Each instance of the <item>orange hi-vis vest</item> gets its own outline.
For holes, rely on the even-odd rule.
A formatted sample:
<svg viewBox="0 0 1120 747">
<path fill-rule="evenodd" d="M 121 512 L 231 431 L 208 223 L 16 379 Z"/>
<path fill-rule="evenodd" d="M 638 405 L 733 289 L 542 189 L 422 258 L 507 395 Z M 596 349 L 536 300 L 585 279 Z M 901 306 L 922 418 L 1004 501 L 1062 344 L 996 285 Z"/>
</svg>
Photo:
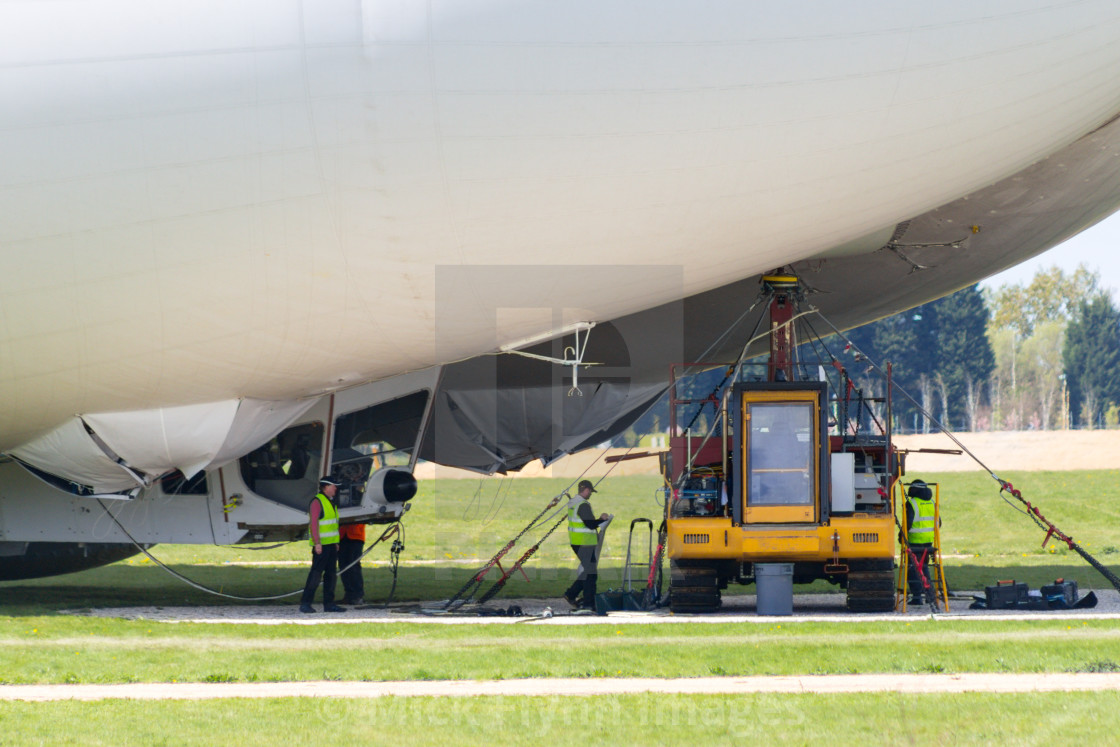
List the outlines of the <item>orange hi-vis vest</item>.
<svg viewBox="0 0 1120 747">
<path fill-rule="evenodd" d="M 364 542 L 366 538 L 366 525 L 360 523 L 356 524 L 346 524 L 339 527 L 340 536 L 343 538 Z"/>
</svg>

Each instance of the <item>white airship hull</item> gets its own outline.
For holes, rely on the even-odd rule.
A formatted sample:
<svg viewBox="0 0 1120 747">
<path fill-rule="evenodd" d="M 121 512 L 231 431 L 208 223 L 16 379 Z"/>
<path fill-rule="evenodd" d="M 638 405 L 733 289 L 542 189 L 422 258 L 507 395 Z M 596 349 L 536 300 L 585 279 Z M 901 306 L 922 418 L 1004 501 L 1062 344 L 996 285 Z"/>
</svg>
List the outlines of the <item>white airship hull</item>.
<svg viewBox="0 0 1120 747">
<path fill-rule="evenodd" d="M 1120 110 L 1120 10 L 1109 2 L 900 5 L 883 1 L 851 5 L 640 2 L 259 3 L 144 3 L 108 0 L 96 3 L 9 4 L 1 10 L 0 241 L 4 257 L 0 385 L 19 394 L 0 409 L 0 448 L 13 448 L 80 412 L 111 412 L 248 397 L 290 399 L 481 353 L 555 327 L 553 320 L 514 313 L 495 331 L 491 300 L 508 291 L 505 278 L 483 285 L 447 319 L 437 316 L 440 271 L 473 265 L 578 268 L 580 282 L 560 285 L 549 271 L 520 273 L 524 294 L 591 320 L 612 319 L 828 251 L 1009 176 L 1074 141 Z M 596 274 L 597 266 L 679 266 L 673 281 L 640 276 L 629 286 Z"/>
<path fill-rule="evenodd" d="M 497 0 L 165 3 L 101 0 L 0 5 L 0 387 L 0 451 L 50 461 L 39 447 L 65 430 L 79 440 L 125 421 L 153 427 L 193 408 L 237 411 L 239 402 L 275 402 L 277 411 L 339 391 L 353 411 L 404 393 L 437 392 L 420 408 L 436 434 L 413 453 L 479 469 L 504 469 L 586 445 L 655 397 L 669 362 L 695 358 L 740 314 L 760 272 L 791 265 L 817 293 L 813 302 L 842 327 L 862 323 L 950 292 L 1052 246 L 1117 209 L 1120 196 L 1120 7 L 1110 1 L 902 4 L 878 0 L 832 7 L 815 3 L 503 2 Z M 290 526 L 299 510 L 247 496 L 235 521 L 223 507 L 248 485 L 231 462 L 205 497 L 166 497 L 149 487 L 122 514 L 137 517 L 137 541 L 244 541 L 257 525 Z M 124 542 L 124 535 L 87 511 L 89 500 L 46 485 L 11 461 L 0 465 L 0 546 L 47 541 Z M 580 405 L 553 400 L 573 383 L 557 372 L 518 378 L 492 352 L 555 335 L 591 321 L 626 354 L 600 372 L 605 384 Z M 204 442 L 169 437 L 136 485 L 150 483 L 164 468 L 217 467 L 229 429 Z M 335 423 L 334 401 L 320 398 L 307 416 Z M 177 419 L 176 433 L 207 430 Z"/>
</svg>

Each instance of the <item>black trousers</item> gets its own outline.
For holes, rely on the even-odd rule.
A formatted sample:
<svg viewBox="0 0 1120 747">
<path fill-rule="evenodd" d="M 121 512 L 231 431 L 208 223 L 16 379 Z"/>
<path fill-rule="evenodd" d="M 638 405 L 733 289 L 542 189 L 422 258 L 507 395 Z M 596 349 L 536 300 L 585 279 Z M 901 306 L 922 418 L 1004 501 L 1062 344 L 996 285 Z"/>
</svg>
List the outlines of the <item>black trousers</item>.
<svg viewBox="0 0 1120 747">
<path fill-rule="evenodd" d="M 909 545 L 912 556 L 909 561 L 909 566 L 907 586 L 913 598 L 921 601 L 925 592 L 922 577 L 930 584 L 929 594 L 933 594 L 933 580 L 929 577 L 928 562 L 934 545 L 930 544 L 913 543 Z M 918 565 L 914 564 L 917 559 Z"/>
<path fill-rule="evenodd" d="M 594 609 L 597 581 L 598 546 L 594 545 L 586 545 L 578 546 L 572 545 L 572 550 L 580 561 L 580 568 L 577 578 L 565 593 L 568 598 L 575 599 L 583 591 L 582 605 L 586 608 Z"/>
<path fill-rule="evenodd" d="M 338 551 L 338 544 L 333 543 L 323 545 L 321 554 L 316 554 L 312 548 L 312 562 L 301 600 L 301 605 L 310 605 L 321 580 L 323 584 L 323 600 L 324 606 L 330 606 L 334 604 L 337 573 Z"/>
<path fill-rule="evenodd" d="M 361 556 L 364 546 L 363 541 L 340 537 L 338 553 L 338 563 L 345 599 L 353 601 L 364 597 L 364 584 L 361 565 L 360 561 L 356 562 Z M 342 570 L 352 563 L 354 561 L 354 565 L 348 569 Z"/>
<path fill-rule="evenodd" d="M 583 580 L 588 574 L 597 574 L 598 549 L 597 545 L 572 545 L 572 550 L 576 555 L 580 562 L 578 580 Z"/>
</svg>

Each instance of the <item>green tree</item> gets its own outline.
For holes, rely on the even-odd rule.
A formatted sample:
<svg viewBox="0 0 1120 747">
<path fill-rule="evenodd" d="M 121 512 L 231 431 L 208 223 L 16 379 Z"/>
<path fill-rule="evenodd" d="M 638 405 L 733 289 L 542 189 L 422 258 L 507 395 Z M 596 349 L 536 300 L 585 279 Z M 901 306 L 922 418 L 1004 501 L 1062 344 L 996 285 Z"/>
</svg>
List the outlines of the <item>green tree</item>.
<svg viewBox="0 0 1120 747">
<path fill-rule="evenodd" d="M 995 368 L 994 355 L 987 334 L 988 313 L 983 296 L 977 285 L 972 285 L 933 303 L 937 320 L 936 336 L 937 358 L 936 373 L 940 374 L 944 396 L 948 402 L 948 421 L 974 431 L 986 383 Z M 951 427 L 950 422 L 943 421 L 944 426 Z"/>
<path fill-rule="evenodd" d="M 1045 429 L 1059 425 L 1061 380 L 1064 371 L 1062 355 L 1066 323 L 1062 321 L 1047 321 L 1036 325 L 1032 335 L 1024 339 L 1017 329 L 989 327 L 988 336 L 995 358 L 995 369 L 991 379 L 991 396 L 994 422 L 1008 430 L 1019 430 L 1031 425 Z"/>
<path fill-rule="evenodd" d="M 926 402 L 925 390 L 933 379 L 937 356 L 936 327 L 936 310 L 933 303 L 928 303 L 849 331 L 847 335 L 854 345 L 880 366 L 884 366 L 888 361 L 893 363 L 893 378 L 895 385 L 908 393 L 920 402 Z M 894 397 L 893 407 L 897 422 L 904 428 L 916 427 L 920 430 L 929 426 L 920 418 L 916 409 L 903 397 Z M 875 375 L 854 371 L 853 376 L 869 396 L 882 396 L 883 388 Z M 871 406 L 878 416 L 882 417 L 881 407 Z"/>
<path fill-rule="evenodd" d="M 986 333 L 989 316 L 984 296 L 975 284 L 946 298 L 919 306 L 850 332 L 849 337 L 857 347 L 881 365 L 888 360 L 894 362 L 894 381 L 944 424 L 975 428 L 995 361 Z M 903 427 L 928 430 L 929 425 L 905 399 L 895 397 L 894 411 Z M 873 381 L 861 381 L 867 391 L 878 391 Z"/>
<path fill-rule="evenodd" d="M 988 336 L 995 360 L 995 367 L 991 378 L 990 397 L 991 401 L 993 426 L 1009 430 L 1020 430 L 1023 426 L 1023 398 L 1024 390 L 1019 384 L 1018 351 L 1021 347 L 1018 330 L 1007 327 L 999 327 L 989 324 Z"/>
<path fill-rule="evenodd" d="M 1028 423 L 1033 423 L 1037 428 L 1047 429 L 1055 425 L 1060 408 L 1061 376 L 1064 371 L 1062 356 L 1066 324 L 1060 321 L 1049 320 L 1036 325 L 1031 336 L 1023 341 L 1019 349 L 1018 376 L 1029 393 L 1030 410 L 1026 413 Z"/>
<path fill-rule="evenodd" d="M 1056 266 L 1037 272 L 1029 284 L 1006 284 L 990 293 L 989 304 L 991 308 L 993 325 L 997 328 L 1014 328 L 1022 339 L 1029 338 L 1037 325 L 1049 321 L 1065 322 L 1072 317 L 1080 302 L 1097 292 L 1100 278 L 1098 272 L 1088 270 L 1082 263 L 1074 272 L 1068 274 Z"/>
<path fill-rule="evenodd" d="M 1091 429 L 1102 424 L 1102 415 L 1111 405 L 1120 403 L 1120 312 L 1115 307 L 1108 292 L 1097 292 L 1090 299 L 1080 301 L 1076 316 L 1067 327 L 1063 352 L 1063 361 L 1068 383 L 1071 412 Z"/>
</svg>

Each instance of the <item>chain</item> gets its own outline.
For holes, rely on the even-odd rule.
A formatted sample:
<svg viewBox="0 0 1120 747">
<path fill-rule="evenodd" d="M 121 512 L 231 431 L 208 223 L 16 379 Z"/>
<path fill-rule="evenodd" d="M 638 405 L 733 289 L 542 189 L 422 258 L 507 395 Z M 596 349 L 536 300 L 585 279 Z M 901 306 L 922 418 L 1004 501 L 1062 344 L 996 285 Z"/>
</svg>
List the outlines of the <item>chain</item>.
<svg viewBox="0 0 1120 747">
<path fill-rule="evenodd" d="M 570 498 L 569 492 L 565 491 L 552 499 L 539 514 L 535 517 L 512 539 L 502 548 L 465 583 L 442 607 L 449 610 L 453 605 L 460 606 L 481 586 L 484 577 L 516 544 L 524 535 L 536 527 L 543 516 L 558 504 L 562 498 Z M 456 601 L 461 603 L 456 605 Z"/>
<path fill-rule="evenodd" d="M 478 604 L 484 604 L 496 595 L 501 589 L 512 574 L 521 568 L 524 563 L 528 561 L 546 539 L 560 526 L 568 520 L 566 516 L 558 520 L 538 542 L 529 548 L 501 578 L 497 580 L 493 586 L 478 600 Z"/>
<path fill-rule="evenodd" d="M 997 478 L 1001 486 L 1001 493 L 1006 492 L 1024 504 L 1027 514 L 1040 529 L 1045 529 L 1047 533 L 1042 543 L 1043 547 L 1053 537 L 1065 542 L 1070 549 L 1074 551 L 1106 578 L 1113 587 L 1120 591 L 1120 579 L 1109 569 L 1093 557 L 1069 536 L 1063 532 L 1041 514 L 1040 510 L 1024 498 L 1019 490 L 1015 488 L 1012 483 Z"/>
</svg>

